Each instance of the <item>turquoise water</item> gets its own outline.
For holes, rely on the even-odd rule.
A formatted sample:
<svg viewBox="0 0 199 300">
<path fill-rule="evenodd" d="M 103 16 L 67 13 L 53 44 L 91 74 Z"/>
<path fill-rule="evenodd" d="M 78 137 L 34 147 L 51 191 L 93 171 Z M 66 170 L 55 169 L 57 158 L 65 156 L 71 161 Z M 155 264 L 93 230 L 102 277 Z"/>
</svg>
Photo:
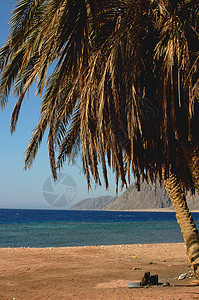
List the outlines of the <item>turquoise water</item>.
<svg viewBox="0 0 199 300">
<path fill-rule="evenodd" d="M 174 213 L 130 212 L 117 212 L 77 211 L 56 211 L 34 210 L 0 210 L 0 247 L 59 247 L 74 246 L 97 245 L 125 244 L 164 243 L 174 243 L 183 241 L 179 226 L 176 221 Z M 198 228 L 199 222 L 199 214 L 193 214 Z"/>
</svg>

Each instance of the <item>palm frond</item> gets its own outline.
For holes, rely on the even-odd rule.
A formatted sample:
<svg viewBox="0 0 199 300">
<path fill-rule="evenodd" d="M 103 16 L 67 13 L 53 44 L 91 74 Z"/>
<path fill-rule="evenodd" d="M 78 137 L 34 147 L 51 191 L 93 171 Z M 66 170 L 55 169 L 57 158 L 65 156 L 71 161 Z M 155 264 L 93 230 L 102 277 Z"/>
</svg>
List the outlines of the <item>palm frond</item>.
<svg viewBox="0 0 199 300">
<path fill-rule="evenodd" d="M 26 169 L 31 167 L 33 162 L 35 158 L 39 147 L 42 141 L 44 133 L 47 127 L 48 123 L 48 119 L 44 114 L 40 119 L 34 130 L 29 144 L 27 148 L 25 153 L 24 168 Z"/>
<path fill-rule="evenodd" d="M 82 156 L 83 168 L 90 189 L 92 175 L 96 184 L 101 184 L 99 167 L 101 163 L 106 187 L 108 188 L 107 164 L 116 174 L 117 185 L 120 177 L 122 188 L 130 178 L 130 174 L 133 173 L 139 186 L 142 180 L 156 182 L 158 176 L 161 183 L 162 164 L 166 171 L 171 163 L 176 169 L 179 179 L 185 190 L 192 186 L 191 178 L 179 144 L 179 139 L 195 139 L 193 121 L 197 123 L 196 108 L 196 85 L 198 81 L 199 17 L 198 1 L 138 0 L 115 1 L 95 0 L 80 1 L 50 0 L 20 0 L 13 11 L 9 38 L 0 51 L 0 96 L 1 106 L 5 107 L 11 88 L 19 97 L 14 109 L 11 122 L 11 131 L 15 129 L 24 95 L 36 80 L 37 93 L 42 97 L 41 117 L 34 131 L 29 145 L 26 151 L 25 168 L 30 167 L 34 159 L 46 129 L 48 128 L 48 138 L 49 156 L 52 172 L 56 179 L 57 165 L 60 169 L 66 160 L 73 160 L 80 152 Z M 58 150 L 58 160 L 56 165 L 56 154 Z"/>
</svg>

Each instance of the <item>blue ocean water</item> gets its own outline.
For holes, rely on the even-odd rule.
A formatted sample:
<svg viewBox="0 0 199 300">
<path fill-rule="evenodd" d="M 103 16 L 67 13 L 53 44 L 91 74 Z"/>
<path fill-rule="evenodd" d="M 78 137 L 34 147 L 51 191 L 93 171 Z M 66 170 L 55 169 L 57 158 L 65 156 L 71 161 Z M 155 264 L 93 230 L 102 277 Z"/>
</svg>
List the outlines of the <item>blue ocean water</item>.
<svg viewBox="0 0 199 300">
<path fill-rule="evenodd" d="M 156 212 L 102 211 L 81 211 L 59 210 L 40 210 L 6 209 L 0 209 L 0 247 L 61 247 L 74 246 L 97 245 L 128 244 L 161 243 L 184 242 L 179 227 L 176 221 L 174 212 Z M 199 213 L 193 213 L 192 215 L 197 226 L 199 225 Z"/>
</svg>

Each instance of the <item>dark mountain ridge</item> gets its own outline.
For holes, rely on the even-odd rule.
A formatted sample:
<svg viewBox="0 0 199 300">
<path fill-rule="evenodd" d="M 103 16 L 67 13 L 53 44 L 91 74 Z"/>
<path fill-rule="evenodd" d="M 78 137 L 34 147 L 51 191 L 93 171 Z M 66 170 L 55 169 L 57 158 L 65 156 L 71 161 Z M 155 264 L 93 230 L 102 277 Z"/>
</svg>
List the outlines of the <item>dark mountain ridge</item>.
<svg viewBox="0 0 199 300">
<path fill-rule="evenodd" d="M 137 191 L 135 184 L 136 183 L 132 183 L 119 197 L 107 196 L 102 196 L 95 198 L 88 198 L 81 201 L 73 205 L 70 209 L 73 210 L 136 210 L 167 209 L 172 210 L 173 208 L 172 204 L 170 200 L 164 187 L 160 187 L 159 183 L 156 186 L 142 182 L 140 191 Z M 187 202 L 190 210 L 199 210 L 199 195 L 193 196 L 187 194 Z"/>
</svg>

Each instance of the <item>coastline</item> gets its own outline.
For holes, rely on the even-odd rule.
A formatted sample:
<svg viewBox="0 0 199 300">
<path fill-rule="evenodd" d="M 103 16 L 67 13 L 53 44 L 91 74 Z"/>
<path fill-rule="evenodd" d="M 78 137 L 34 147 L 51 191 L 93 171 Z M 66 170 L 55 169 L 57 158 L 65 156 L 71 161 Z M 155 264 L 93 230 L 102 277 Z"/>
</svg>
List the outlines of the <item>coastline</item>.
<svg viewBox="0 0 199 300">
<path fill-rule="evenodd" d="M 160 208 L 158 209 L 142 209 L 126 210 L 108 210 L 111 211 L 115 211 L 120 212 L 118 211 L 125 212 L 175 212 L 173 208 L 172 209 L 164 208 Z M 199 213 L 199 210 L 190 210 L 191 213 Z"/>
<path fill-rule="evenodd" d="M 77 211 L 99 211 L 121 212 L 174 212 L 174 208 L 172 206 L 169 210 L 169 208 L 160 208 L 142 209 L 124 210 L 106 210 L 88 209 L 81 209 Z M 26 209 L 18 208 L 0 208 L 0 210 L 45 210 L 43 211 L 47 210 L 54 211 L 52 210 L 57 210 L 59 209 L 35 208 L 24 208 Z M 199 210 L 194 210 L 190 209 L 190 212 L 197 213 L 199 213 Z M 78 210 L 76 209 L 71 209 L 69 208 L 66 210 L 71 211 L 76 211 Z M 66 209 L 60 209 L 62 212 L 62 210 L 64 211 Z"/>
<path fill-rule="evenodd" d="M 189 278 L 179 281 L 178 276 L 183 273 L 191 275 L 191 271 L 187 257 L 184 243 L 178 243 L 172 244 L 169 243 L 165 244 L 143 244 L 100 246 L 66 247 L 54 248 L 0 248 L 0 299 L 73 299 L 90 300 L 95 294 L 95 299 L 146 299 L 149 297 L 151 299 L 198 299 L 199 287 L 192 284 L 194 278 Z M 140 281 L 146 271 L 153 275 L 158 273 L 159 283 L 169 282 L 172 286 L 154 286 L 147 288 L 128 289 L 127 282 Z"/>
<path fill-rule="evenodd" d="M 125 210 L 99 210 L 99 211 L 116 212 L 169 212 L 167 213 L 171 212 L 175 212 L 173 207 L 170 209 L 166 208 L 162 208 L 156 209 L 158 208 L 146 209 L 141 209 Z M 195 213 L 199 213 L 199 210 L 190 210 L 191 214 L 192 212 Z M 91 210 L 87 210 L 90 211 L 98 211 L 97 209 L 93 209 Z M 76 209 L 69 209 L 69 211 L 76 211 Z M 88 211 L 85 209 L 86 210 L 82 209 L 80 209 L 82 210 L 78 210 L 81 211 Z"/>
</svg>

